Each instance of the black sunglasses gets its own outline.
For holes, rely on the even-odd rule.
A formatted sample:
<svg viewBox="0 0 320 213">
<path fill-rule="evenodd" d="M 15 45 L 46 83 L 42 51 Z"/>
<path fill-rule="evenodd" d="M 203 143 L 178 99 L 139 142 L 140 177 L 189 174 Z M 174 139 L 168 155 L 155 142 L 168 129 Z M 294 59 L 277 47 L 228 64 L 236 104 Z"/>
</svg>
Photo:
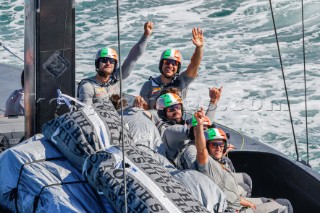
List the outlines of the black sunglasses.
<svg viewBox="0 0 320 213">
<path fill-rule="evenodd" d="M 175 60 L 171 59 L 166 59 L 162 62 L 164 62 L 164 64 L 168 65 L 172 64 L 174 66 L 178 66 L 179 64 L 179 62 Z"/>
<path fill-rule="evenodd" d="M 115 64 L 116 61 L 114 59 L 106 57 L 102 57 L 104 58 L 100 58 L 100 62 L 105 63 L 109 62 L 111 64 Z"/>
<path fill-rule="evenodd" d="M 211 146 L 215 148 L 221 147 L 219 148 L 224 148 L 225 145 L 224 142 L 208 142 L 209 146 Z"/>
<path fill-rule="evenodd" d="M 173 112 L 177 110 L 181 110 L 182 108 L 180 104 L 177 104 L 170 106 L 166 108 L 166 111 L 169 112 Z"/>
</svg>

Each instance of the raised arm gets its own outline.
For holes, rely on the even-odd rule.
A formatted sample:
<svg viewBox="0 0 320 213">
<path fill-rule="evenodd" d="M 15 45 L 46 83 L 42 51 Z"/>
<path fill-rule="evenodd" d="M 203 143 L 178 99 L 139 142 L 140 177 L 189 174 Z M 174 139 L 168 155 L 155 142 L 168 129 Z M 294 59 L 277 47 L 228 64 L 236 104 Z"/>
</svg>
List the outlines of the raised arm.
<svg viewBox="0 0 320 213">
<path fill-rule="evenodd" d="M 216 88 L 216 87 L 209 88 L 209 94 L 210 100 L 208 108 L 206 112 L 206 116 L 210 118 L 211 121 L 214 121 L 215 116 L 217 107 L 217 103 L 219 102 L 221 96 L 222 90 L 222 85 L 220 88 Z"/>
<path fill-rule="evenodd" d="M 204 134 L 203 127 L 204 116 L 202 111 L 197 111 L 194 115 L 198 123 L 195 127 L 194 136 L 195 134 L 195 141 L 197 152 L 197 161 L 199 165 L 204 165 L 208 162 L 209 156 L 208 150 L 207 150 L 206 146 L 206 142 Z"/>
<path fill-rule="evenodd" d="M 141 56 L 144 52 L 146 48 L 148 42 L 153 30 L 153 23 L 151 22 L 146 22 L 144 25 L 144 33 L 140 40 L 136 43 L 130 51 L 127 57 L 122 66 L 123 79 L 126 79 L 131 73 L 137 61 Z M 119 73 L 118 71 L 117 75 Z"/>
<path fill-rule="evenodd" d="M 201 60 L 202 60 L 203 55 L 203 51 L 204 39 L 202 31 L 200 28 L 193 28 L 192 33 L 193 36 L 192 41 L 193 43 L 196 47 L 194 52 L 191 58 L 190 64 L 188 66 L 186 72 L 187 76 L 190 77 L 195 78 L 197 75 Z"/>
</svg>

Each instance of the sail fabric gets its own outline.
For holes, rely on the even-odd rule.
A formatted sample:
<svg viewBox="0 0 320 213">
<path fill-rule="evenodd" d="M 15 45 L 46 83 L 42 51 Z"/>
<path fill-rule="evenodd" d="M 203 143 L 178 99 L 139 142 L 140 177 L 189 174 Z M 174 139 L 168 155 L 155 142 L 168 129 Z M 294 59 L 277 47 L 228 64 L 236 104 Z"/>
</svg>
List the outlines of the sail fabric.
<svg viewBox="0 0 320 213">
<path fill-rule="evenodd" d="M 114 212 L 108 202 L 103 196 L 99 196 L 91 187 L 79 171 L 62 155 L 60 151 L 53 146 L 52 142 L 48 141 L 43 135 L 36 135 L 17 146 L 11 148 L 0 154 L 0 207 L 13 212 L 106 212 Z"/>
<path fill-rule="evenodd" d="M 112 104 L 108 99 L 102 99 L 92 105 L 94 112 L 85 108 L 75 112 L 65 114 L 46 123 L 43 127 L 43 133 L 47 139 L 52 141 L 68 160 L 75 165 L 77 169 L 81 170 L 88 180 L 92 187 L 105 196 L 113 207 L 119 211 L 123 211 L 124 205 L 123 178 L 121 165 L 123 161 L 122 156 L 120 135 L 122 130 L 119 116 Z M 148 154 L 137 147 L 128 131 L 124 127 L 123 138 L 125 157 L 125 162 L 129 194 L 128 201 L 128 208 L 137 212 L 173 212 L 184 212 L 188 211 L 203 212 L 209 212 L 184 186 L 172 177 L 165 167 L 155 160 Z M 98 115 L 93 119 L 89 119 L 92 114 Z M 98 141 L 103 137 L 105 142 Z M 105 128 L 104 133 L 100 128 Z M 67 136 L 68 140 L 64 140 Z"/>
<path fill-rule="evenodd" d="M 84 107 L 83 109 L 65 114 L 45 123 L 42 128 L 44 136 L 55 144 L 60 151 L 73 163 L 75 167 L 81 170 L 86 158 L 97 151 L 106 149 L 113 145 L 119 145 L 121 133 L 119 116 L 110 102 L 106 101 L 105 103 L 97 103 L 94 107 L 90 106 Z M 126 132 L 124 134 L 125 138 L 129 137 Z M 126 139 L 125 141 L 131 141 Z"/>
<path fill-rule="evenodd" d="M 172 172 L 173 177 L 185 186 L 188 190 L 192 192 L 192 194 L 196 196 L 201 203 L 211 212 L 223 212 L 227 208 L 227 204 L 225 196 L 221 189 L 207 176 L 195 170 L 179 170 L 181 171 Z"/>
<path fill-rule="evenodd" d="M 125 166 L 127 186 L 127 197 L 128 211 L 132 212 L 209 212 L 184 186 L 169 174 L 163 166 L 149 155 L 135 147 L 125 144 Z M 96 188 L 98 192 L 105 195 L 111 204 L 121 212 L 124 212 L 124 185 L 123 180 L 124 178 L 122 165 L 123 165 L 122 153 L 119 147 L 111 147 L 110 149 L 91 155 L 87 160 L 84 166 L 84 173 L 92 187 Z"/>
<path fill-rule="evenodd" d="M 127 127 L 133 139 L 133 143 L 137 146 L 144 146 L 149 148 L 152 150 L 156 151 L 158 153 L 163 154 L 165 153 L 164 146 L 162 142 L 160 134 L 153 121 L 146 115 L 145 110 L 144 110 L 140 108 L 128 108 L 130 109 L 126 109 L 123 113 L 123 120 Z"/>
<path fill-rule="evenodd" d="M 142 150 L 148 154 L 153 159 L 159 162 L 173 177 L 175 179 L 183 185 L 185 189 L 186 189 L 196 197 L 198 201 L 208 209 L 211 213 L 218 212 L 222 212 L 227 208 L 227 204 L 226 199 L 224 194 L 216 184 L 209 178 L 205 175 L 195 170 L 180 170 L 173 166 L 173 164 L 169 162 L 169 160 L 162 155 L 144 146 L 137 147 Z"/>
</svg>

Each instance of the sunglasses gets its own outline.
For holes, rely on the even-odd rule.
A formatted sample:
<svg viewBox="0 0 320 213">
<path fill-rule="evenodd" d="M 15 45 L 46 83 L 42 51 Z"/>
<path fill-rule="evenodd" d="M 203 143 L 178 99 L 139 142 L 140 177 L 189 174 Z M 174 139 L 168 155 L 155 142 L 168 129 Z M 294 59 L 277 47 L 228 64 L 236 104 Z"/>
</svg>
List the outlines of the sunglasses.
<svg viewBox="0 0 320 213">
<path fill-rule="evenodd" d="M 182 109 L 181 105 L 179 104 L 175 104 L 177 105 L 173 105 L 166 108 L 166 111 L 169 112 L 174 112 L 176 109 L 177 111 Z"/>
<path fill-rule="evenodd" d="M 214 148 L 218 148 L 219 146 L 222 150 L 223 149 L 225 145 L 224 146 L 224 142 L 211 142 L 207 143 L 210 144 L 208 145 Z"/>
<path fill-rule="evenodd" d="M 172 64 L 174 66 L 178 66 L 179 64 L 179 62 L 172 59 L 166 59 L 162 62 L 164 62 L 164 64 L 168 65 Z"/>
<path fill-rule="evenodd" d="M 114 59 L 106 57 L 104 57 L 100 59 L 100 62 L 105 63 L 109 62 L 111 64 L 115 64 L 116 61 Z"/>
</svg>

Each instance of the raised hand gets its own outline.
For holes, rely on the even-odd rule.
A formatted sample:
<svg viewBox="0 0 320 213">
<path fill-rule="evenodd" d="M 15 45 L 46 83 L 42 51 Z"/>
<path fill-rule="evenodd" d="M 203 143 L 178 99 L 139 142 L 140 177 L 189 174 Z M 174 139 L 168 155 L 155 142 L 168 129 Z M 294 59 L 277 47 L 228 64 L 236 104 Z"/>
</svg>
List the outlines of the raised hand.
<svg viewBox="0 0 320 213">
<path fill-rule="evenodd" d="M 146 36 L 150 36 L 153 30 L 153 22 L 146 22 L 144 25 L 144 35 Z"/>
<path fill-rule="evenodd" d="M 194 116 L 198 123 L 199 126 L 199 124 L 202 125 L 205 119 L 205 113 L 202 107 L 194 113 Z"/>
<path fill-rule="evenodd" d="M 216 88 L 216 87 L 209 88 L 210 103 L 211 102 L 213 104 L 217 104 L 219 101 L 221 96 L 222 90 L 222 85 L 220 88 Z"/>
<path fill-rule="evenodd" d="M 192 37 L 193 44 L 197 47 L 202 47 L 204 44 L 204 39 L 202 30 L 199 28 L 193 28 L 192 31 L 193 39 Z"/>
<path fill-rule="evenodd" d="M 137 107 L 142 109 L 146 109 L 147 105 L 147 104 L 144 99 L 144 98 L 140 96 L 136 96 L 134 102 L 134 107 Z"/>
<path fill-rule="evenodd" d="M 227 147 L 226 152 L 222 154 L 225 156 L 229 153 L 228 152 L 235 149 L 234 145 L 230 144 L 228 144 Z"/>
</svg>

